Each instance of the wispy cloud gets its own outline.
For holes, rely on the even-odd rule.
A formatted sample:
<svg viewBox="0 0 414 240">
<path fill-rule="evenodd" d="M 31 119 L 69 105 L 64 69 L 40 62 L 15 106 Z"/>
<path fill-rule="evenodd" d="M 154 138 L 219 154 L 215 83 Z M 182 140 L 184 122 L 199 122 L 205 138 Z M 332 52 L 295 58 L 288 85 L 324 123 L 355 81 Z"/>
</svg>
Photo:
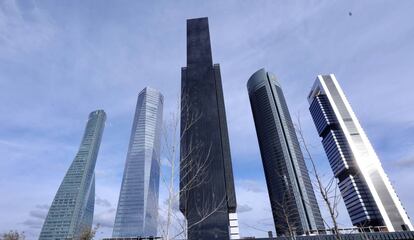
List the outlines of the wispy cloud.
<svg viewBox="0 0 414 240">
<path fill-rule="evenodd" d="M 31 217 L 33 217 L 38 218 L 43 220 L 45 219 L 47 215 L 47 211 L 43 210 L 32 210 L 34 211 L 30 211 L 30 213 L 29 213 Z"/>
<path fill-rule="evenodd" d="M 110 208 L 112 206 L 110 202 L 107 199 L 101 198 L 98 196 L 96 196 L 95 203 L 97 205 L 104 207 Z"/>
<path fill-rule="evenodd" d="M 414 119 L 412 86 L 413 38 L 412 10 L 414 3 L 409 1 L 389 2 L 368 1 L 361 3 L 357 0 L 338 2 L 316 0 L 304 2 L 257 1 L 153 2 L 132 1 L 127 4 L 95 1 L 1 1 L 0 6 L 0 103 L 0 136 L 0 166 L 4 171 L 0 178 L 3 184 L 0 190 L 0 211 L 11 216 L 8 220 L 0 218 L 0 231 L 27 226 L 28 239 L 37 239 L 39 230 L 30 226 L 39 226 L 41 208 L 33 208 L 32 203 L 51 203 L 59 185 L 77 150 L 88 112 L 101 107 L 109 114 L 96 167 L 96 190 L 97 198 L 95 221 L 103 225 L 97 237 L 110 237 L 115 212 L 110 210 L 116 207 L 135 105 L 138 92 L 147 85 L 157 88 L 165 95 L 165 114 L 175 109 L 180 87 L 180 68 L 185 65 L 185 18 L 209 16 L 214 61 L 221 64 L 221 70 L 238 200 L 242 213 L 239 217 L 241 222 L 255 227 L 263 219 L 271 219 L 270 208 L 260 155 L 246 87 L 247 78 L 262 66 L 275 73 L 281 82 L 291 113 L 301 111 L 304 131 L 314 151 L 322 172 L 331 172 L 324 152 L 308 112 L 307 94 L 316 75 L 322 73 L 335 73 L 369 137 L 379 154 L 403 202 L 410 203 L 414 198 L 411 194 L 400 191 L 413 175 L 404 169 L 411 168 L 411 150 L 413 145 Z M 265 232 L 241 226 L 242 235 L 267 236 Z M 406 204 L 407 211 L 412 214 L 414 209 L 412 205 Z M 272 221 L 267 221 L 266 229 L 272 229 Z M 250 211 L 243 212 L 244 205 L 250 207 Z M 160 196 L 165 196 L 165 189 L 161 188 Z M 350 224 L 345 212 L 344 223 Z M 390 165 L 403 166 L 394 170 Z M 391 138 L 389 129 L 393 129 Z"/>
<path fill-rule="evenodd" d="M 240 188 L 242 188 L 250 192 L 257 193 L 265 192 L 266 191 L 266 187 L 267 186 L 263 185 L 263 182 L 259 182 L 252 180 L 242 180 L 237 182 L 238 186 L 240 186 Z"/>
<path fill-rule="evenodd" d="M 116 211 L 116 209 L 115 208 L 111 208 L 104 211 L 101 211 L 94 215 L 94 225 L 99 224 L 100 227 L 105 228 L 111 228 L 113 227 Z"/>
<path fill-rule="evenodd" d="M 28 219 L 23 222 L 23 225 L 27 226 L 31 228 L 37 229 L 41 229 L 44 221 L 40 219 Z"/>
<path fill-rule="evenodd" d="M 252 210 L 254 208 L 252 208 L 248 205 L 246 204 L 242 204 L 244 205 L 238 205 L 237 208 L 237 212 L 240 213 L 248 212 Z"/>
<path fill-rule="evenodd" d="M 414 156 L 410 156 L 412 157 L 402 159 L 398 161 L 397 161 L 393 164 L 396 164 L 394 165 L 400 168 L 410 168 L 414 167 Z"/>
<path fill-rule="evenodd" d="M 31 228 L 32 228 L 40 230 L 48 213 L 49 205 L 45 204 L 39 204 L 41 205 L 36 205 L 34 210 L 31 210 L 29 213 L 29 219 L 25 220 L 22 224 Z"/>
<path fill-rule="evenodd" d="M 50 207 L 50 205 L 46 204 L 40 204 L 35 206 L 37 207 L 35 208 L 42 209 L 48 210 Z"/>
<path fill-rule="evenodd" d="M 2 43 L 0 49 L 0 59 L 5 59 L 6 57 L 10 60 L 17 60 L 20 54 L 24 54 L 35 51 L 44 50 L 50 43 L 53 39 L 56 30 L 55 27 L 47 17 L 48 15 L 43 12 L 36 5 L 34 1 L 30 0 L 28 1 L 12 1 L 2 2 L 0 10 L 0 42 Z"/>
</svg>

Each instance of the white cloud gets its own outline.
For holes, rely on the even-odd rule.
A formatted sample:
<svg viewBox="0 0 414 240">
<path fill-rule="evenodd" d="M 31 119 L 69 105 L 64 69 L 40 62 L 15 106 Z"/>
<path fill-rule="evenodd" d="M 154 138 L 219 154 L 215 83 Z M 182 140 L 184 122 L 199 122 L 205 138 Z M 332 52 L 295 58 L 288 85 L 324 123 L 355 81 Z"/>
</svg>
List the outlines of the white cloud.
<svg viewBox="0 0 414 240">
<path fill-rule="evenodd" d="M 10 217 L 6 219 L 0 218 L 0 230 L 28 227 L 27 240 L 38 238 L 38 231 L 29 227 L 36 225 L 35 217 L 30 217 L 34 203 L 51 203 L 65 172 L 76 153 L 88 112 L 103 107 L 108 115 L 107 123 L 96 167 L 96 194 L 107 201 L 97 201 L 95 219 L 104 223 L 97 236 L 110 237 L 115 212 L 108 212 L 108 206 L 116 207 L 134 109 L 138 92 L 147 85 L 157 88 L 165 95 L 165 115 L 175 107 L 177 94 L 180 87 L 180 67 L 185 66 L 185 18 L 209 16 L 214 62 L 221 63 L 221 69 L 237 192 L 239 206 L 249 206 L 253 210 L 240 214 L 242 236 L 266 236 L 273 227 L 254 126 L 245 84 L 252 73 L 262 67 L 275 73 L 281 82 L 291 113 L 301 112 L 304 130 L 323 172 L 330 172 L 329 166 L 307 109 L 306 95 L 317 74 L 332 72 L 336 74 L 362 124 L 380 155 L 408 212 L 414 214 L 410 204 L 414 198 L 405 190 L 412 179 L 412 173 L 389 167 L 393 160 L 411 156 L 414 113 L 411 104 L 414 100 L 411 93 L 413 72 L 411 64 L 413 59 L 411 2 L 385 3 L 348 1 L 344 2 L 316 1 L 283 3 L 276 1 L 262 1 L 259 5 L 256 1 L 170 2 L 117 4 L 88 2 L 4 1 L 0 3 L 0 103 L 0 136 L 1 168 L 4 174 L 0 176 L 1 187 L 0 212 Z M 389 134 L 389 129 L 393 129 L 393 138 Z M 349 221 L 344 211 L 344 222 Z"/>
<path fill-rule="evenodd" d="M 240 232 L 241 236 L 245 237 L 249 236 L 266 237 L 269 230 L 275 232 L 268 193 L 265 184 L 264 179 L 260 181 L 249 179 L 243 179 L 236 182 L 236 190 L 238 206 Z"/>
<path fill-rule="evenodd" d="M 241 186 L 239 187 L 249 192 L 258 193 L 264 192 L 267 190 L 266 186 L 263 182 L 259 182 L 252 180 L 248 180 L 240 180 L 236 182 L 237 186 Z"/>
</svg>

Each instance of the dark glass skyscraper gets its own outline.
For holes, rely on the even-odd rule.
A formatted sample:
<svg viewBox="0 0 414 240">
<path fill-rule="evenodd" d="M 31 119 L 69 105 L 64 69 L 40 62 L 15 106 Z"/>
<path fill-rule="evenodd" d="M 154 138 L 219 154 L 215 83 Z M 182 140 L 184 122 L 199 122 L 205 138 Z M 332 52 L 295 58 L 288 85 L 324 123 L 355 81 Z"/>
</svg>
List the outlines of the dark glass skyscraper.
<svg viewBox="0 0 414 240">
<path fill-rule="evenodd" d="M 308 96 L 308 100 L 310 104 L 310 111 L 319 134 L 334 174 L 337 179 L 342 196 L 353 224 L 357 226 L 386 226 L 389 231 L 413 230 L 413 227 L 399 199 L 386 174 L 377 155 L 338 83 L 336 77 L 332 74 L 318 76 Z"/>
<path fill-rule="evenodd" d="M 146 87 L 139 94 L 132 126 L 128 151 L 125 166 L 116 215 L 113 232 L 113 237 L 138 237 L 157 236 L 158 214 L 159 181 L 160 175 L 160 143 L 162 124 L 163 98 L 160 92 L 152 88 Z"/>
<path fill-rule="evenodd" d="M 257 133 L 272 210 L 276 230 L 278 235 L 283 235 L 302 234 L 313 230 L 324 229 L 324 225 L 314 192 L 307 168 L 301 150 L 282 90 L 281 86 L 274 75 L 262 69 L 260 69 L 250 77 L 247 86 Z"/>
<path fill-rule="evenodd" d="M 95 199 L 95 180 L 94 171 L 105 123 L 106 115 L 103 110 L 96 110 L 90 114 L 79 150 L 75 158 L 67 172 L 57 192 L 49 210 L 40 234 L 39 240 L 74 239 L 78 239 L 83 230 L 90 230 L 92 225 Z"/>
<path fill-rule="evenodd" d="M 187 67 L 182 68 L 181 95 L 181 130 L 180 195 L 180 209 L 186 218 L 188 225 L 188 240 L 199 239 L 229 239 L 230 234 L 238 235 L 238 228 L 230 226 L 229 215 L 236 212 L 236 201 L 226 119 L 222 86 L 219 65 L 212 63 L 211 49 L 208 22 L 208 18 L 187 19 Z"/>
</svg>

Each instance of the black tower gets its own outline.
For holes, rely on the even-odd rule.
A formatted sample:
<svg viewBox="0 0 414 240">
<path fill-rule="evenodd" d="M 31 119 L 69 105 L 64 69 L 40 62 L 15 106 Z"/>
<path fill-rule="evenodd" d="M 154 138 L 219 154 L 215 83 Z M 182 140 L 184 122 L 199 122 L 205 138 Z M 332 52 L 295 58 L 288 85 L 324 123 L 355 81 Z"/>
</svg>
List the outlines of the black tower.
<svg viewBox="0 0 414 240">
<path fill-rule="evenodd" d="M 323 230 L 324 226 L 323 222 L 306 165 L 300 147 L 280 83 L 276 79 L 274 75 L 265 71 L 263 68 L 252 75 L 247 84 L 261 154 L 272 210 L 276 231 L 279 236 L 283 235 L 287 236 L 300 235 L 318 230 Z"/>
<path fill-rule="evenodd" d="M 181 159 L 180 166 L 180 210 L 187 219 L 189 240 L 197 239 L 229 239 L 230 235 L 229 214 L 236 211 L 236 201 L 229 143 L 224 102 L 219 65 L 212 63 L 211 47 L 210 43 L 208 18 L 187 19 L 187 67 L 182 67 L 181 94 L 181 147 L 180 155 Z"/>
</svg>

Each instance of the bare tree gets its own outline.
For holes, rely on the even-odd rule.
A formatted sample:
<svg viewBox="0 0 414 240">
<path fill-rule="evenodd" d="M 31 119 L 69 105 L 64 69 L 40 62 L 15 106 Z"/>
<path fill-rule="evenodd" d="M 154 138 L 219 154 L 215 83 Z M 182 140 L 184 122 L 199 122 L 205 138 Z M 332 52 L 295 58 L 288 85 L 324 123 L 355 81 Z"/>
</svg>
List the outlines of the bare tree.
<svg viewBox="0 0 414 240">
<path fill-rule="evenodd" d="M 341 200 L 341 195 L 339 191 L 337 181 L 335 177 L 331 177 L 325 185 L 321 175 L 317 170 L 315 161 L 309 149 L 309 146 L 306 141 L 303 132 L 299 115 L 298 116 L 296 127 L 296 131 L 298 134 L 300 143 L 302 148 L 305 152 L 305 157 L 311 165 L 313 174 L 315 178 L 314 184 L 318 190 L 321 196 L 328 211 L 330 219 L 332 224 L 332 228 L 331 228 L 336 240 L 341 240 L 341 236 L 339 230 L 338 222 L 337 220 L 339 215 L 338 206 Z M 324 219 L 325 224 L 329 227 L 331 225 Z"/>
<path fill-rule="evenodd" d="M 198 215 L 198 220 L 189 225 L 187 219 L 178 211 L 178 204 L 180 193 L 186 195 L 191 190 L 211 181 L 210 176 L 206 173 L 209 167 L 212 148 L 212 144 L 206 145 L 196 141 L 192 138 L 186 138 L 186 149 L 182 150 L 180 157 L 180 143 L 187 134 L 191 134 L 192 128 L 202 117 L 202 113 L 190 108 L 189 100 L 187 102 L 184 95 L 182 100 L 177 101 L 177 106 L 174 112 L 170 113 L 170 119 L 164 124 L 163 135 L 163 160 L 168 164 L 169 172 L 160 174 L 163 185 L 166 187 L 168 195 L 165 210 L 160 206 L 160 210 L 166 217 L 165 221 L 161 224 L 161 233 L 163 238 L 167 240 L 181 238 L 187 239 L 187 231 L 205 220 L 213 214 L 221 210 L 226 203 L 226 197 L 218 199 L 214 196 L 202 197 L 202 204 L 194 210 Z M 180 126 L 180 116 L 182 112 L 186 112 L 184 121 L 185 125 Z M 179 188 L 180 179 L 186 179 Z"/>
<path fill-rule="evenodd" d="M 175 112 L 171 113 L 170 120 L 165 123 L 163 129 L 163 154 L 169 166 L 170 170 L 169 174 L 160 174 L 162 181 L 167 189 L 168 193 L 167 204 L 167 209 L 161 209 L 167 216 L 166 223 L 161 225 L 162 230 L 162 234 L 165 239 L 170 239 L 171 228 L 174 219 L 178 219 L 180 217 L 177 213 L 176 209 L 172 208 L 177 200 L 176 188 L 177 176 L 177 165 L 179 156 L 179 140 L 177 138 L 179 131 L 179 106 L 177 103 L 177 108 Z"/>
<path fill-rule="evenodd" d="M 293 200 L 288 191 L 284 191 L 281 201 L 273 201 L 273 203 L 277 209 L 276 210 L 275 212 L 277 216 L 281 222 L 280 224 L 276 224 L 275 228 L 284 234 L 284 235 L 290 239 L 296 239 L 296 227 L 295 227 L 297 219 L 297 215 L 296 211 L 293 210 L 294 206 L 292 206 L 292 202 Z"/>
<path fill-rule="evenodd" d="M 312 172 L 315 178 L 314 184 L 318 190 L 321 196 L 328 211 L 330 219 L 332 223 L 332 228 L 330 225 L 324 218 L 324 223 L 328 226 L 329 230 L 335 235 L 335 240 L 341 240 L 341 230 L 345 230 L 340 228 L 337 220 L 339 215 L 338 206 L 342 198 L 341 194 L 347 194 L 351 190 L 350 186 L 343 188 L 340 192 L 338 185 L 337 179 L 333 176 L 324 181 L 321 174 L 317 170 L 315 161 L 309 149 L 309 146 L 306 141 L 302 130 L 300 118 L 298 113 L 297 125 L 295 127 L 296 131 L 299 135 L 299 139 L 302 149 L 305 150 L 306 158 L 310 163 L 312 167 Z M 366 230 L 367 228 L 371 229 L 369 226 L 367 227 L 368 222 L 366 222 L 357 228 L 357 231 L 360 233 L 361 239 L 369 239 Z M 357 173 L 353 176 L 358 176 L 359 173 Z"/>
<path fill-rule="evenodd" d="M 372 227 L 373 226 L 370 226 L 368 221 L 365 221 L 362 225 L 357 228 L 357 230 L 361 237 L 361 239 L 365 240 L 369 240 L 370 239 L 367 233 L 368 232 L 374 231 L 377 230 L 378 232 L 379 228 L 374 230 Z"/>
<path fill-rule="evenodd" d="M 9 232 L 5 233 L 2 234 L 1 240 L 24 240 L 25 238 L 25 234 L 24 232 L 20 232 L 16 230 L 10 230 Z"/>
<path fill-rule="evenodd" d="M 89 227 L 85 227 L 81 232 L 79 238 L 81 240 L 93 240 L 95 237 L 96 233 L 100 226 L 100 224 L 98 224 L 94 226 L 96 227 L 91 228 Z"/>
<path fill-rule="evenodd" d="M 293 187 L 286 174 L 287 170 L 282 166 L 277 166 L 273 172 L 279 179 L 281 183 L 281 189 L 277 190 L 282 194 L 279 199 L 271 198 L 272 213 L 276 216 L 275 223 L 276 232 L 280 235 L 283 235 L 289 239 L 296 239 L 297 231 L 296 227 L 298 224 L 298 215 L 296 203 L 293 194 Z"/>
</svg>

